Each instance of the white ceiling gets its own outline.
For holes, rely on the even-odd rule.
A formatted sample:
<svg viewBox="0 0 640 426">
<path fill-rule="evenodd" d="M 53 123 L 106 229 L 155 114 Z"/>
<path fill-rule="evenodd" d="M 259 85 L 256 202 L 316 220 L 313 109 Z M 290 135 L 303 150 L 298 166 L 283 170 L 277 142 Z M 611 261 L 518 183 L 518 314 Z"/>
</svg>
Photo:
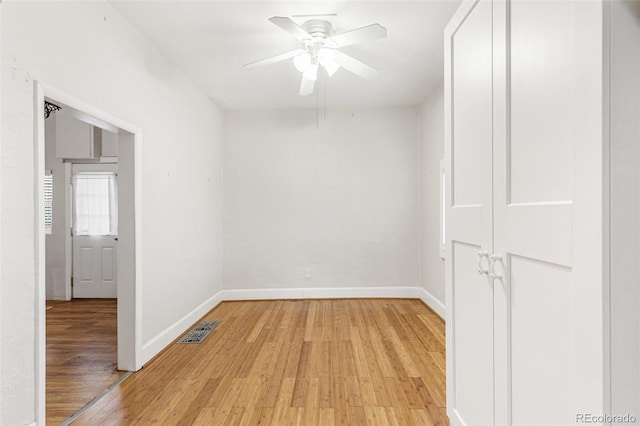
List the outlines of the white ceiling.
<svg viewBox="0 0 640 426">
<path fill-rule="evenodd" d="M 388 37 L 346 47 L 341 50 L 380 70 L 374 80 L 364 80 L 343 69 L 326 81 L 326 90 L 315 91 L 325 95 L 327 107 L 366 107 L 415 105 L 421 102 L 429 92 L 442 79 L 443 57 L 443 29 L 458 5 L 460 0 L 418 1 L 292 1 L 113 1 L 112 5 L 174 62 L 209 96 L 222 106 L 230 109 L 303 108 L 316 106 L 316 94 L 304 97 L 298 95 L 300 76 L 290 60 L 249 71 L 241 69 L 243 64 L 298 48 L 299 44 L 293 37 L 267 20 L 273 16 L 283 16 L 336 13 L 335 24 L 336 34 L 373 23 L 379 23 L 388 29 Z"/>
</svg>

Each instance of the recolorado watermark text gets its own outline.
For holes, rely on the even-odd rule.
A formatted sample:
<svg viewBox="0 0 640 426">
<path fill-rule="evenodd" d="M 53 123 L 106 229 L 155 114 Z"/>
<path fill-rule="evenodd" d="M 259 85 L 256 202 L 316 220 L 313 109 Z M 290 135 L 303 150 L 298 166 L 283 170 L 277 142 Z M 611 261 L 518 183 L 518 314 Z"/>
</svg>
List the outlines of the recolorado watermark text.
<svg viewBox="0 0 640 426">
<path fill-rule="evenodd" d="M 629 414 L 619 415 L 613 415 L 603 414 L 597 415 L 590 413 L 576 413 L 576 423 L 587 424 L 632 424 L 637 423 L 637 417 L 633 415 Z"/>
</svg>

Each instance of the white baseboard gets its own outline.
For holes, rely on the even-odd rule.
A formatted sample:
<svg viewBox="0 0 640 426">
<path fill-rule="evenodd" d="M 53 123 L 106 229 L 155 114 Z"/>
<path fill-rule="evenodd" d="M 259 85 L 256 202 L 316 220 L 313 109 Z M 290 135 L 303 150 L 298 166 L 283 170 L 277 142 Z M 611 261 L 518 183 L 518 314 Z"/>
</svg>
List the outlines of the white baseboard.
<svg viewBox="0 0 640 426">
<path fill-rule="evenodd" d="M 404 286 L 402 287 L 337 287 L 315 288 L 280 288 L 258 289 L 227 289 L 221 290 L 146 343 L 142 346 L 142 364 L 146 363 L 182 334 L 198 320 L 222 301 L 251 300 L 296 299 L 354 298 L 419 298 L 443 318 L 445 317 L 445 306 L 429 292 L 419 286 Z"/>
<path fill-rule="evenodd" d="M 221 297 L 221 291 L 218 292 L 187 314 L 143 345 L 142 350 L 142 365 L 146 363 L 165 348 L 173 341 L 183 333 L 199 319 L 206 314 L 223 300 Z"/>
<path fill-rule="evenodd" d="M 50 297 L 46 297 L 46 301 L 67 301 L 71 299 L 66 299 L 66 298 L 63 294 L 62 296 L 58 295 L 54 295 Z"/>
<path fill-rule="evenodd" d="M 419 287 L 408 286 L 404 287 L 337 287 L 315 288 L 285 288 L 281 289 L 277 288 L 261 289 L 226 289 L 221 291 L 222 299 L 226 301 L 239 300 L 302 299 L 346 298 L 415 298 L 419 297 L 417 291 Z"/>
<path fill-rule="evenodd" d="M 446 306 L 442 302 L 429 292 L 425 289 L 421 287 L 417 288 L 418 297 L 428 306 L 444 320 L 446 316 Z"/>
</svg>

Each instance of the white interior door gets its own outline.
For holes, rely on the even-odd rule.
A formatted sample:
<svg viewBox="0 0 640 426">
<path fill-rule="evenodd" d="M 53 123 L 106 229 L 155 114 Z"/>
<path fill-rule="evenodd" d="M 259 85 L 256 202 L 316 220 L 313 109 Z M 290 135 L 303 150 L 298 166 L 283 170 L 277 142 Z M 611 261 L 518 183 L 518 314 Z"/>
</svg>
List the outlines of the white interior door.
<svg viewBox="0 0 640 426">
<path fill-rule="evenodd" d="M 447 237 L 447 360 L 448 414 L 453 423 L 479 426 L 494 424 L 493 349 L 493 283 L 489 276 L 489 254 L 493 251 L 492 215 L 492 2 L 487 0 L 468 3 L 459 9 L 446 30 L 446 64 L 445 75 L 448 94 L 445 107 L 446 131 L 445 169 L 448 177 L 446 193 Z"/>
<path fill-rule="evenodd" d="M 117 298 L 117 292 L 117 176 L 117 166 L 100 164 L 74 164 L 72 182 L 73 217 L 72 221 L 73 271 L 73 298 Z"/>
<path fill-rule="evenodd" d="M 578 413 L 603 412 L 603 328 L 602 211 L 602 53 L 600 48 L 602 5 L 597 2 L 556 2 L 514 1 L 494 3 L 494 242 L 496 255 L 495 272 L 502 277 L 495 280 L 496 425 L 576 425 Z"/>
</svg>

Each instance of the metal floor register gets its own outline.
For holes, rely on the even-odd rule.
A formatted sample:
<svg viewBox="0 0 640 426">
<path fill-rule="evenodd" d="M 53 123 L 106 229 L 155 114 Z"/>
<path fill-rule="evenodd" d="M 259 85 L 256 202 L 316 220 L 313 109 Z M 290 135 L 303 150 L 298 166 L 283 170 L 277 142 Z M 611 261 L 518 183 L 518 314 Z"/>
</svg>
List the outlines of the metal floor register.
<svg viewBox="0 0 640 426">
<path fill-rule="evenodd" d="M 180 339 L 178 343 L 188 343 L 192 344 L 197 343 L 201 343 L 205 338 L 216 326 L 220 324 L 220 321 L 203 321 L 181 339 Z"/>
</svg>

